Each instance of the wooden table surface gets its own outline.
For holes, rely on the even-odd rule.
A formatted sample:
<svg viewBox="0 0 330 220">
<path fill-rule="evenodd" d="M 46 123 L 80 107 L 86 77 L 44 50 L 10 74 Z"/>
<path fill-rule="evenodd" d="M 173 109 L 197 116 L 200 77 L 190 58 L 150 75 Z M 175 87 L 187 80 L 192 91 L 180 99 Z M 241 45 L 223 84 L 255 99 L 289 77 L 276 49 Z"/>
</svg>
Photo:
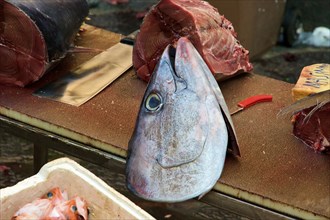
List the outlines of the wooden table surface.
<svg viewBox="0 0 330 220">
<path fill-rule="evenodd" d="M 273 101 L 269 103 L 261 103 L 234 115 L 233 120 L 240 143 L 241 157 L 237 159 L 228 154 L 223 173 L 214 189 L 221 192 L 252 203 L 283 213 L 303 218 L 330 218 L 330 157 L 314 153 L 292 135 L 292 126 L 289 118 L 276 117 L 282 107 L 292 104 L 291 91 L 292 85 L 287 83 L 253 74 L 245 74 L 220 83 L 220 87 L 225 97 L 229 109 L 234 109 L 237 102 L 252 95 L 263 94 L 273 94 Z M 128 71 L 94 98 L 81 106 L 76 107 L 31 95 L 37 89 L 62 75 L 96 55 L 96 51 L 89 53 L 71 53 L 56 67 L 37 82 L 25 88 L 12 87 L 0 85 L 0 114 L 42 129 L 103 150 L 122 157 L 126 156 L 127 145 L 133 130 L 140 103 L 146 87 L 146 83 L 138 79 L 132 69 Z M 121 36 L 101 29 L 85 25 L 86 30 L 77 39 L 76 45 L 93 48 L 106 49 L 119 41 Z"/>
</svg>

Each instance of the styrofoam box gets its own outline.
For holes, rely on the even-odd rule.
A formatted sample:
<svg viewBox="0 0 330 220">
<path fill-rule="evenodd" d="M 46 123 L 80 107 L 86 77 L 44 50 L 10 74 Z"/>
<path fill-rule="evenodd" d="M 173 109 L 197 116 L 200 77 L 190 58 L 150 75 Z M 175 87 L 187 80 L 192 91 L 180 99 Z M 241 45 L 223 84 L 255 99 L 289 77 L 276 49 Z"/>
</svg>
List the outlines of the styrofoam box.
<svg viewBox="0 0 330 220">
<path fill-rule="evenodd" d="M 89 219 L 154 219 L 153 217 L 132 202 L 89 171 L 74 161 L 68 158 L 61 158 L 45 164 L 37 174 L 22 181 L 13 186 L 1 189 L 0 190 L 0 219 L 10 219 L 17 210 L 21 207 L 44 195 L 49 190 L 55 187 L 60 187 L 60 189 L 67 191 L 70 198 L 77 195 L 83 198 L 87 201 L 90 212 Z"/>
</svg>

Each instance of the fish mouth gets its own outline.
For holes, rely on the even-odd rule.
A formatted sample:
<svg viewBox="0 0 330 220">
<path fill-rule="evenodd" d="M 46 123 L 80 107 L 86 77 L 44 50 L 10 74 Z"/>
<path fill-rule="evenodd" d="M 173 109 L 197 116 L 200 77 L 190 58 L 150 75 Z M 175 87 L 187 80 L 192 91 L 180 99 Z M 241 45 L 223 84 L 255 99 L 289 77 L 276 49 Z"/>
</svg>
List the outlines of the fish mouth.
<svg viewBox="0 0 330 220">
<path fill-rule="evenodd" d="M 208 68 L 205 62 L 198 52 L 187 37 L 181 37 L 176 43 L 172 45 L 168 45 L 165 49 L 159 63 L 166 63 L 169 67 L 176 86 L 176 93 L 184 89 L 190 89 L 194 91 L 198 88 L 200 75 L 205 71 L 200 71 L 200 73 L 194 73 L 194 77 L 192 77 L 192 71 L 197 70 L 201 70 L 201 68 Z M 205 66 L 201 67 L 201 65 L 203 62 Z M 159 72 L 156 69 L 155 73 Z M 157 75 L 156 73 L 152 75 Z"/>
<path fill-rule="evenodd" d="M 172 66 L 173 73 L 176 75 L 174 76 L 179 76 L 176 74 L 175 67 L 175 63 L 176 53 L 176 49 L 173 45 L 169 45 L 168 48 L 168 56 L 170 63 L 171 68 Z"/>
<path fill-rule="evenodd" d="M 172 45 L 168 45 L 165 51 L 166 56 L 162 57 L 165 59 L 167 63 L 170 67 L 173 79 L 174 79 L 175 87 L 175 93 L 179 92 L 185 89 L 187 89 L 187 81 L 177 72 L 176 63 L 176 59 L 178 59 L 178 57 L 177 55 L 182 48 Z"/>
</svg>

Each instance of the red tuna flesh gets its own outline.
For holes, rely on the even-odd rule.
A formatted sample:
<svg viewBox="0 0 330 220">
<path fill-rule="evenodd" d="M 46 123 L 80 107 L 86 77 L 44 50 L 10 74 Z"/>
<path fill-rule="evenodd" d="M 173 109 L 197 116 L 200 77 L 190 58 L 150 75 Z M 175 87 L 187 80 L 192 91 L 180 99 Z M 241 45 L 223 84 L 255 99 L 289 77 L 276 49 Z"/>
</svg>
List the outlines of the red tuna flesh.
<svg viewBox="0 0 330 220">
<path fill-rule="evenodd" d="M 320 153 L 330 154 L 330 100 L 326 103 L 321 103 L 321 104 L 304 109 L 295 114 L 293 118 L 294 127 L 293 130 L 293 134 L 304 143 L 311 148 L 316 152 L 322 152 Z"/>
<path fill-rule="evenodd" d="M 18 0 L 0 0 L 0 84 L 4 84 L 15 85 L 23 87 L 37 80 L 48 70 L 64 57 L 72 45 L 74 39 L 81 25 L 88 13 L 88 3 L 84 0 L 72 0 L 68 1 L 56 0 L 49 1 L 33 0 L 26 1 Z"/>
<path fill-rule="evenodd" d="M 224 78 L 241 71 L 249 72 L 253 68 L 248 58 L 249 51 L 244 48 L 236 39 L 237 35 L 231 22 L 217 12 L 218 10 L 205 1 L 197 0 L 162 0 L 150 10 L 144 19 L 137 37 L 133 51 L 133 64 L 138 76 L 145 81 L 149 81 L 151 75 L 163 51 L 168 44 L 176 45 L 177 40 L 181 37 L 187 37 L 193 44 L 203 58 L 213 74 L 219 74 Z"/>
</svg>

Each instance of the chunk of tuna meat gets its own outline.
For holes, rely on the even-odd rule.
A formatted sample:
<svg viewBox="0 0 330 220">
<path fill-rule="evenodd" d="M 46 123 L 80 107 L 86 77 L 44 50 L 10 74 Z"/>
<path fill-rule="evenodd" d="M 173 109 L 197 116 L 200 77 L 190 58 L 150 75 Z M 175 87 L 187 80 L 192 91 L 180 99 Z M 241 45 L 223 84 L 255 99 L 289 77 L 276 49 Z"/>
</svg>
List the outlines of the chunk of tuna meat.
<svg viewBox="0 0 330 220">
<path fill-rule="evenodd" d="M 70 48 L 77 33 L 89 10 L 86 0 L 72 0 L 68 1 L 56 0 L 49 1 L 43 0 L 31 0 L 27 1 L 17 0 L 0 0 L 0 84 L 4 84 L 15 85 L 23 87 L 37 80 L 48 70 L 64 57 Z"/>
<path fill-rule="evenodd" d="M 249 61 L 249 51 L 242 46 L 236 38 L 237 35 L 231 22 L 217 12 L 218 10 L 205 1 L 197 0 L 162 0 L 150 10 L 144 19 L 137 37 L 133 51 L 133 64 L 138 76 L 145 81 L 149 81 L 151 75 L 163 51 L 167 45 L 171 44 L 175 46 L 178 39 L 184 36 L 188 38 L 193 44 L 205 61 L 213 74 L 219 74 L 224 78 L 233 75 L 238 72 L 243 71 L 247 72 L 251 71 L 253 67 Z"/>
<path fill-rule="evenodd" d="M 293 134 L 304 143 L 315 151 L 321 153 L 330 154 L 330 101 L 322 103 L 318 105 L 307 108 L 300 111 L 294 115 L 293 120 L 294 127 L 293 128 Z"/>
</svg>

